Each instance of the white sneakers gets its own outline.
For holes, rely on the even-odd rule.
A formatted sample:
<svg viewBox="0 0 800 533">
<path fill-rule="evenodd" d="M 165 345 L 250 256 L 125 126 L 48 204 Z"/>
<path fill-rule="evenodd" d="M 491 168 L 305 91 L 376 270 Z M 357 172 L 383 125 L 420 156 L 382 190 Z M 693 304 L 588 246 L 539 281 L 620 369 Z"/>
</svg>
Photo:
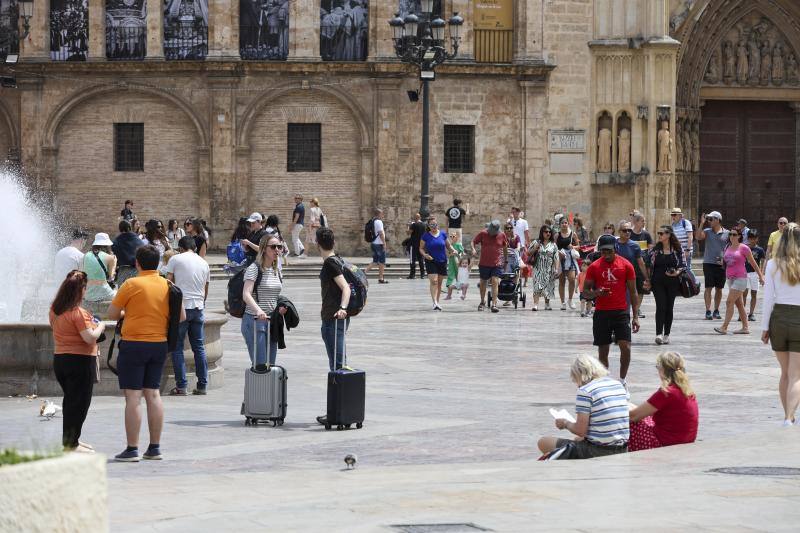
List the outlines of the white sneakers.
<svg viewBox="0 0 800 533">
<path fill-rule="evenodd" d="M 441 311 L 442 309 L 438 303 L 434 303 L 432 309 L 432 310 L 437 311 Z"/>
<path fill-rule="evenodd" d="M 565 302 L 562 301 L 560 309 L 563 311 L 566 310 L 567 307 Z"/>
<path fill-rule="evenodd" d="M 655 343 L 658 345 L 664 345 L 669 344 L 669 336 L 667 335 L 657 335 L 655 339 Z"/>
<path fill-rule="evenodd" d="M 575 310 L 576 308 L 576 307 L 572 300 L 569 300 L 568 305 L 571 310 Z"/>
<path fill-rule="evenodd" d="M 670 343 L 668 335 L 664 335 L 663 338 L 663 344 L 665 344 L 665 345 Z"/>
</svg>

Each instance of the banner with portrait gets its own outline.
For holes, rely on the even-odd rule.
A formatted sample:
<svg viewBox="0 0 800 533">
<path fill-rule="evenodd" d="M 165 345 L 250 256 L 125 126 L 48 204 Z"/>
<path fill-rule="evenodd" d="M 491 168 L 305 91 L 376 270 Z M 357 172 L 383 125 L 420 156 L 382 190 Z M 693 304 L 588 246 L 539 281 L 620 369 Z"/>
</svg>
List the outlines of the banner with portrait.
<svg viewBox="0 0 800 533">
<path fill-rule="evenodd" d="M 194 60 L 204 59 L 207 53 L 208 45 L 208 0 L 164 0 L 164 54 L 166 59 L 177 60 Z"/>
<path fill-rule="evenodd" d="M 50 0 L 50 51 L 51 59 L 57 61 L 86 61 L 88 52 L 88 0 Z"/>
<path fill-rule="evenodd" d="M 320 52 L 323 60 L 344 61 L 365 61 L 368 54 L 368 31 L 369 11 L 368 0 L 321 0 L 320 11 Z"/>
<path fill-rule="evenodd" d="M 140 59 L 145 56 L 146 48 L 146 29 L 147 23 L 146 0 L 106 0 L 106 51 L 108 59 Z"/>
<path fill-rule="evenodd" d="M 282 60 L 288 58 L 289 28 L 289 0 L 240 0 L 240 55 L 243 60 Z"/>
</svg>

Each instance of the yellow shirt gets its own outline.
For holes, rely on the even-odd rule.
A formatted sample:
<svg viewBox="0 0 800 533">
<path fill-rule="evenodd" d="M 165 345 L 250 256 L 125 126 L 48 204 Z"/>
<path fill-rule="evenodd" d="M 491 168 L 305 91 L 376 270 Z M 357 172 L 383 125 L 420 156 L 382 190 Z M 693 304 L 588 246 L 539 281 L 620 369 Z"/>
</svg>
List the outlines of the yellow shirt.
<svg viewBox="0 0 800 533">
<path fill-rule="evenodd" d="M 122 330 L 122 339 L 130 341 L 157 342 L 165 342 L 167 338 L 167 333 L 169 314 L 169 293 L 167 281 L 154 270 L 147 270 L 139 273 L 136 277 L 128 279 L 118 291 L 112 302 L 115 307 L 126 310 Z"/>
<path fill-rule="evenodd" d="M 776 230 L 770 234 L 768 241 L 768 247 L 771 247 L 771 254 L 770 258 L 774 257 L 777 248 L 778 242 L 782 234 L 782 230 Z"/>
</svg>

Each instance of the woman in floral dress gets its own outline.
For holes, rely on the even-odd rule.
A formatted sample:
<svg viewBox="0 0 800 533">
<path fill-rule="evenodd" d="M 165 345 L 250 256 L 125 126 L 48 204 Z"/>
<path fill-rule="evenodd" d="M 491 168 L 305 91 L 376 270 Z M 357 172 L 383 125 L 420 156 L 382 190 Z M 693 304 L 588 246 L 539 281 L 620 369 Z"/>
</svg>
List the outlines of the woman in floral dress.
<svg viewBox="0 0 800 533">
<path fill-rule="evenodd" d="M 549 300 L 554 299 L 556 279 L 555 275 L 556 259 L 558 255 L 558 250 L 553 236 L 551 226 L 543 225 L 540 229 L 538 238 L 532 244 L 529 250 L 529 255 L 533 270 L 533 294 L 534 302 L 531 311 L 538 311 L 538 303 L 541 296 L 545 298 L 545 310 L 552 310 Z"/>
</svg>

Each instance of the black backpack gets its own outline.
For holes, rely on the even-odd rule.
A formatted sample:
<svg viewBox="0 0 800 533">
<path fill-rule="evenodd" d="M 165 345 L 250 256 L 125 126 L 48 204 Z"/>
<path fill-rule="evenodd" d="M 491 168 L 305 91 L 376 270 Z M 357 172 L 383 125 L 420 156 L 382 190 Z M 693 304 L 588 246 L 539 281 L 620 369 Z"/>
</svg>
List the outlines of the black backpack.
<svg viewBox="0 0 800 533">
<path fill-rule="evenodd" d="M 246 309 L 246 304 L 243 299 L 244 279 L 245 273 L 249 265 L 242 269 L 229 280 L 227 302 L 228 313 L 232 316 L 238 318 L 242 318 Z M 259 267 L 257 277 L 255 281 L 254 287 L 259 287 L 262 276 L 262 271 Z M 256 300 L 257 298 L 257 291 L 256 294 Z"/>
<path fill-rule="evenodd" d="M 371 219 L 365 224 L 364 231 L 364 238 L 367 243 L 372 243 L 377 237 L 375 230 L 375 219 Z"/>
<path fill-rule="evenodd" d="M 182 290 L 173 283 L 168 281 L 169 293 L 168 291 L 169 311 L 169 316 L 167 334 L 168 351 L 171 352 L 175 350 L 178 342 L 180 317 L 183 304 Z"/>
<path fill-rule="evenodd" d="M 349 317 L 358 315 L 366 305 L 369 285 L 367 277 L 363 270 L 345 260 L 337 255 L 336 257 L 342 269 L 344 278 L 350 287 L 351 293 L 346 312 Z"/>
</svg>

